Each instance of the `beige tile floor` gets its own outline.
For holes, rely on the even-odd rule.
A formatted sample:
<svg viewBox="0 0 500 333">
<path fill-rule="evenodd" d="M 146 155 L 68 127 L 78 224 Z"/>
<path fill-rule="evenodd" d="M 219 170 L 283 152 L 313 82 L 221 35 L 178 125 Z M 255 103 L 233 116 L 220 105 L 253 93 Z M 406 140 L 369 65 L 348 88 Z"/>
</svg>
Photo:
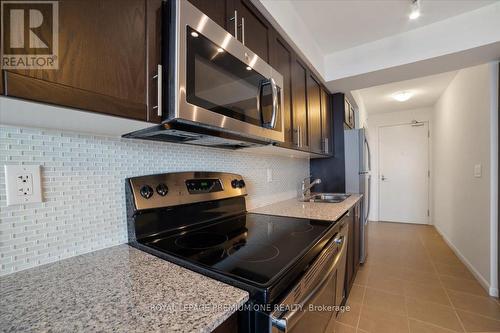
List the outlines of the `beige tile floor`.
<svg viewBox="0 0 500 333">
<path fill-rule="evenodd" d="M 351 307 L 351 311 L 340 314 L 334 328 L 335 333 L 390 333 L 394 332 L 399 333 L 500 332 L 500 306 L 497 299 L 489 297 L 483 288 L 447 245 L 432 226 L 380 222 L 369 224 L 368 260 L 359 270 L 347 304 Z"/>
</svg>

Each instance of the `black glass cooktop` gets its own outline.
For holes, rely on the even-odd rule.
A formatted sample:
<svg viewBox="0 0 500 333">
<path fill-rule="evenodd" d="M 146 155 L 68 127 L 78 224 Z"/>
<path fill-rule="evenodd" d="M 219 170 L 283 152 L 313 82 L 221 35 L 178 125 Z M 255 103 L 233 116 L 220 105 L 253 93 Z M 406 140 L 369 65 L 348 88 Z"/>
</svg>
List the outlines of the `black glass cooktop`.
<svg viewBox="0 0 500 333">
<path fill-rule="evenodd" d="M 320 239 L 329 227 L 328 223 L 313 220 L 255 214 L 246 214 L 222 220 L 204 227 L 190 230 L 150 241 L 145 244 L 163 252 L 208 267 L 213 270 L 258 284 L 265 285 L 269 283 L 290 267 Z"/>
</svg>

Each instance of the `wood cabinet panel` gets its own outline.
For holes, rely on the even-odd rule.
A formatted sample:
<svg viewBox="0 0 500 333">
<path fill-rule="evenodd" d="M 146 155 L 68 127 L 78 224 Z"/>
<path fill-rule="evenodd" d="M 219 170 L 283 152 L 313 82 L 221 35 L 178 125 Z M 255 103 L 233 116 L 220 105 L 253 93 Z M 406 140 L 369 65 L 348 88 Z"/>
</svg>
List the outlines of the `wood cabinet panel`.
<svg viewBox="0 0 500 333">
<path fill-rule="evenodd" d="M 308 131 L 307 98 L 307 69 L 295 56 L 292 62 L 292 100 L 293 124 L 294 140 L 297 144 L 299 149 L 308 150 L 309 143 L 308 142 Z"/>
<path fill-rule="evenodd" d="M 271 52 L 270 65 L 283 75 L 283 91 L 284 99 L 283 103 L 285 144 L 282 146 L 293 146 L 294 144 L 293 128 L 292 97 L 292 63 L 293 53 L 291 49 L 281 38 L 278 34 L 274 32 L 273 35 L 270 46 Z"/>
<path fill-rule="evenodd" d="M 345 285 L 346 291 L 346 295 L 349 295 L 349 293 L 355 280 L 357 272 L 359 268 L 360 242 L 360 205 L 358 202 L 354 207 L 350 209 L 349 214 L 350 214 L 349 225 L 348 247 L 347 249 L 346 272 L 346 281 Z"/>
<path fill-rule="evenodd" d="M 59 70 L 9 70 L 6 74 L 6 94 L 11 96 L 121 116 L 134 119 L 147 120 L 148 104 L 147 91 L 150 78 L 149 68 L 157 68 L 160 46 L 158 39 L 147 41 L 148 37 L 156 36 L 160 19 L 161 0 L 151 1 L 139 0 L 122 1 L 118 0 L 96 0 L 82 1 L 60 0 L 59 5 Z M 156 18 L 152 27 L 147 27 L 147 18 Z"/>
<path fill-rule="evenodd" d="M 321 117 L 321 107 L 320 86 L 319 82 L 312 76 L 308 74 L 307 85 L 307 96 L 308 114 L 309 124 L 308 128 L 309 138 L 309 147 L 311 152 L 318 153 L 322 153 L 322 140 Z"/>
<path fill-rule="evenodd" d="M 191 3 L 211 19 L 222 27 L 227 30 L 229 22 L 228 21 L 228 15 L 234 15 L 228 12 L 229 8 L 228 0 L 187 0 Z"/>
<path fill-rule="evenodd" d="M 333 139 L 332 124 L 333 118 L 331 105 L 330 104 L 328 92 L 323 88 L 321 90 L 321 118 L 322 138 L 322 142 L 323 152 L 326 154 L 333 154 Z"/>
<path fill-rule="evenodd" d="M 271 32 L 271 27 L 258 10 L 253 5 L 249 0 L 233 0 L 235 10 L 237 10 L 239 23 L 238 39 L 261 58 L 268 62 L 269 62 L 269 40 Z M 228 14 L 232 17 L 234 14 Z"/>
</svg>

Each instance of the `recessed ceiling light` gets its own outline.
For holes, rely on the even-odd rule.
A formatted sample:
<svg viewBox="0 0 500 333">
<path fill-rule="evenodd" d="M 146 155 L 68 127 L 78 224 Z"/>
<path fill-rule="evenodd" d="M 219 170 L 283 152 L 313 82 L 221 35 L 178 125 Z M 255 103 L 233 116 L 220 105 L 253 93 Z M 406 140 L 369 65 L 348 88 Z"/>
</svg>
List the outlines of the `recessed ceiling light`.
<svg viewBox="0 0 500 333">
<path fill-rule="evenodd" d="M 224 49 L 219 47 L 217 50 L 218 53 L 220 53 L 224 52 Z"/>
<path fill-rule="evenodd" d="M 252 69 L 249 65 L 248 67 L 247 65 L 246 70 L 251 71 Z"/>
<path fill-rule="evenodd" d="M 411 6 L 411 13 L 409 14 L 409 18 L 410 20 L 414 20 L 420 17 L 420 1 L 418 0 L 410 0 L 412 1 Z"/>
<path fill-rule="evenodd" d="M 400 102 L 404 102 L 410 99 L 414 94 L 413 92 L 409 91 L 399 91 L 401 92 L 397 92 L 392 95 L 392 98 Z"/>
<path fill-rule="evenodd" d="M 193 31 L 192 33 L 191 31 L 191 36 L 194 37 L 198 37 L 199 35 L 197 32 Z"/>
<path fill-rule="evenodd" d="M 418 19 L 416 18 L 420 17 L 420 11 L 412 11 L 409 16 L 410 19 L 413 20 Z"/>
</svg>

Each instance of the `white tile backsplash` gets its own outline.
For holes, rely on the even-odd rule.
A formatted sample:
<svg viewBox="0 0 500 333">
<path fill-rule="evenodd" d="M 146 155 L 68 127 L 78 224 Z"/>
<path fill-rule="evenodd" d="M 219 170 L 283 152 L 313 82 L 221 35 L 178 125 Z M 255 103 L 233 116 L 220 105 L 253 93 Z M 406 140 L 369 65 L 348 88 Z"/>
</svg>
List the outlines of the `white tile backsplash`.
<svg viewBox="0 0 500 333">
<path fill-rule="evenodd" d="M 309 160 L 277 156 L 251 154 L 245 151 L 232 151 L 184 145 L 105 137 L 49 130 L 8 127 L 0 127 L 0 164 L 38 164 L 42 166 L 43 203 L 12 206 L 6 207 L 5 177 L 2 169 L 0 175 L 0 276 L 46 263 L 127 242 L 124 188 L 124 179 L 128 177 L 156 173 L 197 170 L 234 172 L 242 175 L 246 181 L 248 192 L 247 207 L 256 207 L 295 196 L 299 181 L 309 174 Z M 267 182 L 267 169 L 272 169 L 273 182 Z"/>
</svg>

